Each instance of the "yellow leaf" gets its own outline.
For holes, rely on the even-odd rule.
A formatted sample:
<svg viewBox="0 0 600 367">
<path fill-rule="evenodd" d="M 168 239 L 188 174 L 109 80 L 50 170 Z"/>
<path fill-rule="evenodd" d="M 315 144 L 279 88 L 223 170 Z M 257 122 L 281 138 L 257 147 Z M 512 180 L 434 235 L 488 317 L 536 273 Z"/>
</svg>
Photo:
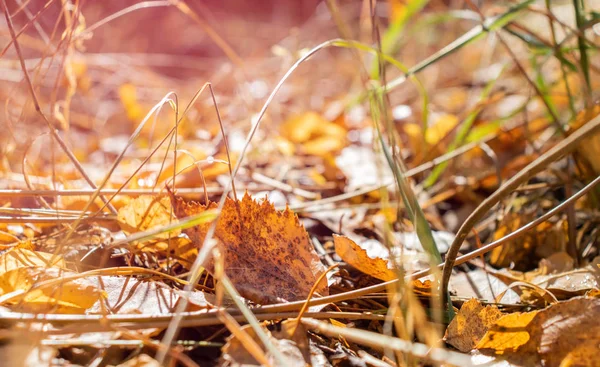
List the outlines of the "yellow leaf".
<svg viewBox="0 0 600 367">
<path fill-rule="evenodd" d="M 329 121 L 317 113 L 313 112 L 305 112 L 305 113 L 292 117 L 283 124 L 281 128 L 281 133 L 283 137 L 296 144 L 302 144 L 302 148 L 304 153 L 312 155 L 321 156 L 339 152 L 346 144 L 346 129 L 339 125 Z"/>
<path fill-rule="evenodd" d="M 303 152 L 310 155 L 323 156 L 328 153 L 337 152 L 341 151 L 345 145 L 344 141 L 332 136 L 322 136 L 307 142 L 303 146 Z"/>
<path fill-rule="evenodd" d="M 556 234 L 550 223 L 544 222 L 539 225 L 533 230 L 528 232 L 523 236 L 512 242 L 510 246 L 503 246 L 495 248 L 491 253 L 490 262 L 493 266 L 501 268 L 508 267 L 512 264 L 514 269 L 524 269 L 537 265 L 536 252 L 537 248 L 543 246 L 547 249 L 558 247 L 562 241 L 559 238 L 555 239 L 551 236 Z M 521 227 L 522 223 L 528 223 L 531 219 L 529 215 L 524 215 L 513 213 L 509 213 L 494 234 L 494 240 L 499 239 Z"/>
<path fill-rule="evenodd" d="M 214 162 L 210 163 L 204 162 L 199 165 L 203 175 L 201 175 L 199 169 L 195 165 L 185 170 L 180 174 L 177 175 L 176 184 L 180 187 L 202 187 L 206 181 L 207 185 L 219 175 L 229 174 L 229 166 L 227 163 L 227 157 L 226 153 L 219 153 L 214 158 Z M 237 154 L 233 151 L 231 154 L 231 165 L 235 166 L 237 159 Z M 169 172 L 164 172 L 163 178 L 171 178 L 173 170 L 171 165 Z M 193 163 L 191 159 L 184 161 L 188 163 Z M 185 167 L 185 165 L 181 163 L 181 168 Z"/>
<path fill-rule="evenodd" d="M 390 19 L 390 23 L 394 23 L 405 17 L 407 4 L 406 5 L 406 0 L 388 0 L 389 6 Z"/>
<path fill-rule="evenodd" d="M 393 270 L 393 266 L 389 262 L 389 251 L 381 244 L 370 246 L 361 246 L 352 240 L 344 236 L 334 235 L 335 251 L 345 262 L 364 273 L 378 279 L 386 281 L 396 279 L 396 274 Z"/>
<path fill-rule="evenodd" d="M 82 313 L 104 295 L 102 291 L 84 279 L 66 281 L 57 280 L 56 285 L 32 290 L 33 285 L 40 282 L 57 279 L 76 274 L 65 269 L 65 263 L 62 257 L 48 253 L 38 252 L 20 248 L 16 248 L 0 256 L 0 294 L 6 297 L 4 304 L 13 306 L 22 312 L 42 313 L 46 312 L 67 313 Z"/>
<path fill-rule="evenodd" d="M 528 329 L 529 325 L 537 314 L 538 311 L 523 313 L 515 313 L 506 315 L 497 320 L 495 324 L 489 328 L 487 332 L 479 342 L 476 347 L 480 350 L 485 351 L 486 349 L 500 355 L 507 353 L 515 352 L 529 341 L 531 337 Z"/>
<path fill-rule="evenodd" d="M 587 366 L 598 365 L 598 345 L 600 345 L 600 324 L 596 321 L 600 316 L 600 298 L 577 297 L 567 301 L 556 303 L 542 310 L 525 313 L 516 313 L 504 316 L 496 321 L 476 347 L 483 353 L 500 356 L 517 365 L 542 365 L 550 367 L 569 366 Z"/>
<path fill-rule="evenodd" d="M 439 143 L 443 139 L 454 129 L 459 122 L 458 117 L 454 115 L 448 114 L 444 114 L 439 117 L 432 125 L 428 127 L 425 140 L 428 144 L 432 146 Z"/>
<path fill-rule="evenodd" d="M 408 123 L 403 126 L 404 131 L 408 136 L 411 147 L 414 152 L 415 156 L 420 157 L 425 151 L 429 152 L 429 148 L 436 147 L 435 151 L 430 153 L 432 157 L 438 156 L 445 151 L 445 144 L 440 143 L 445 137 L 453 131 L 459 122 L 457 115 L 447 114 L 443 114 L 436 119 L 427 129 L 424 140 L 423 136 L 422 126 L 412 123 Z M 426 146 L 422 146 L 425 142 Z"/>
<path fill-rule="evenodd" d="M 207 157 L 205 152 L 199 149 L 195 149 L 189 153 L 192 155 L 180 153 L 177 156 L 177 160 L 176 165 L 172 163 L 164 167 L 160 175 L 156 181 L 159 183 L 163 183 L 164 181 L 172 178 L 174 173 L 174 165 L 175 167 L 175 171 L 178 176 L 186 173 L 190 171 L 197 171 L 198 169 L 194 163 Z"/>
<path fill-rule="evenodd" d="M 462 352 L 468 352 L 474 348 L 487 331 L 489 327 L 493 325 L 502 315 L 496 306 L 482 306 L 477 299 L 473 298 L 462 305 L 461 309 L 449 325 L 446 331 L 444 338 L 447 343 L 453 346 Z"/>
<path fill-rule="evenodd" d="M 37 251 L 33 251 L 21 248 L 17 248 L 0 255 L 0 274 L 3 274 L 12 270 L 25 267 L 39 267 L 43 268 L 52 267 L 64 268 L 66 267 L 64 259 L 59 255 Z"/>
<path fill-rule="evenodd" d="M 157 197 L 145 195 L 137 198 L 130 202 L 119 210 L 118 215 L 118 223 L 125 232 L 130 233 L 141 232 L 153 228 L 171 224 L 177 220 L 171 217 L 171 205 L 169 197 Z M 155 237 L 165 239 L 178 236 L 181 230 L 175 230 L 161 234 Z"/>
</svg>

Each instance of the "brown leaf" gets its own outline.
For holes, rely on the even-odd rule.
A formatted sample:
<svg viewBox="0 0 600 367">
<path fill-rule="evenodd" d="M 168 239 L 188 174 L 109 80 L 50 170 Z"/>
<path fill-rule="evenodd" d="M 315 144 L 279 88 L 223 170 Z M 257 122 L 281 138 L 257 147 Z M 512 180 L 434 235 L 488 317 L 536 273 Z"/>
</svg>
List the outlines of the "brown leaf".
<svg viewBox="0 0 600 367">
<path fill-rule="evenodd" d="M 375 278 L 386 281 L 391 280 L 396 278 L 396 274 L 393 270 L 393 266 L 389 260 L 389 252 L 387 248 L 378 242 L 368 242 L 360 245 L 347 237 L 338 235 L 333 235 L 336 253 L 347 263 L 362 272 Z"/>
<path fill-rule="evenodd" d="M 282 212 L 277 211 L 272 204 L 266 201 L 259 203 L 246 194 L 242 200 L 238 202 L 228 198 L 225 203 L 214 236 L 218 241 L 221 251 L 224 255 L 224 270 L 236 287 L 240 294 L 248 299 L 261 304 L 275 303 L 284 300 L 290 301 L 304 299 L 318 278 L 325 270 L 309 239 L 307 232 L 294 213 L 288 209 Z M 207 206 L 192 202 L 187 205 L 179 198 L 175 205 L 177 217 L 184 217 L 197 214 L 209 209 L 216 209 L 217 203 L 211 203 Z M 210 222 L 184 231 L 195 245 L 202 247 Z M 325 278 L 316 289 L 321 296 L 329 294 Z M 207 269 L 212 272 L 215 264 L 211 259 L 207 265 Z"/>
<path fill-rule="evenodd" d="M 491 326 L 502 316 L 501 312 L 494 306 L 482 306 L 477 299 L 473 298 L 462 305 L 461 309 L 449 325 L 446 331 L 444 338 L 447 343 L 453 346 L 462 352 L 467 352 L 473 349 Z"/>
<path fill-rule="evenodd" d="M 598 365 L 597 353 L 600 342 L 600 324 L 596 321 L 600 315 L 600 299 L 596 298 L 578 297 L 570 300 L 554 304 L 540 311 L 510 314 L 499 319 L 489 330 L 477 346 L 482 353 L 504 357 L 512 363 L 521 365 L 568 366 L 589 366 Z"/>
<path fill-rule="evenodd" d="M 578 145 L 577 153 L 578 157 L 586 162 L 593 171 L 595 175 L 600 172 L 600 164 L 597 158 L 600 151 L 600 134 L 596 133 L 591 135 Z M 573 129 L 569 131 L 574 131 L 595 117 L 600 113 L 600 104 L 596 104 L 579 112 L 572 124 Z"/>
</svg>

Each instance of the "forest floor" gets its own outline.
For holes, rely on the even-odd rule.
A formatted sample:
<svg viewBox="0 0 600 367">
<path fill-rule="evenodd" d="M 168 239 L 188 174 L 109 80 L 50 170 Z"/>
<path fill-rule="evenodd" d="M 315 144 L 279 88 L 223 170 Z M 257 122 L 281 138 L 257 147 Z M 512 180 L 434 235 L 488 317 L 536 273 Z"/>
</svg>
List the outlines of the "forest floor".
<svg viewBox="0 0 600 367">
<path fill-rule="evenodd" d="M 596 1 L 532 1 L 352 0 L 247 2 L 240 0 L 209 2 L 151 0 L 139 2 L 102 1 L 0 0 L 0 99 L 0 320 L 0 360 L 7 366 L 442 366 L 600 366 L 600 249 L 598 240 L 600 219 L 600 105 L 595 104 L 599 89 L 600 2 Z"/>
</svg>

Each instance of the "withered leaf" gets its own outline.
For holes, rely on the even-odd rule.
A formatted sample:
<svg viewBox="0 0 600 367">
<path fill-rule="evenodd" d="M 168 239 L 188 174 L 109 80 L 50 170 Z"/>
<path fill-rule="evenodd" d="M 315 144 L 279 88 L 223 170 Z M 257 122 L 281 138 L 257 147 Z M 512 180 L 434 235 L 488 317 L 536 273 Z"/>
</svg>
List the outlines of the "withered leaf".
<svg viewBox="0 0 600 367">
<path fill-rule="evenodd" d="M 132 233 L 144 231 L 156 227 L 172 223 L 171 212 L 171 205 L 170 200 L 167 196 L 161 197 L 156 197 L 145 195 L 133 200 L 119 210 L 118 215 L 118 220 L 119 224 L 124 231 L 128 233 Z M 157 236 L 157 238 L 166 239 L 177 235 L 179 231 L 175 230 L 170 232 L 166 232 Z"/>
<path fill-rule="evenodd" d="M 289 208 L 282 212 L 277 211 L 272 204 L 266 201 L 259 203 L 246 194 L 240 202 L 227 198 L 217 225 L 214 236 L 224 256 L 224 270 L 242 296 L 260 304 L 267 304 L 279 302 L 283 300 L 291 301 L 305 299 L 320 275 L 326 270 L 315 251 L 304 228 L 295 214 Z M 217 208 L 216 202 L 205 206 L 194 202 L 187 204 L 180 199 L 175 204 L 176 214 L 180 218 L 197 214 L 209 209 Z M 210 223 L 206 223 L 184 231 L 197 246 L 202 246 Z M 315 291 L 321 295 L 328 295 L 327 282 L 324 278 Z M 212 272 L 215 266 L 212 259 L 207 265 L 207 269 Z"/>
<path fill-rule="evenodd" d="M 386 281 L 395 279 L 396 275 L 389 260 L 389 252 L 387 248 L 381 244 L 372 242 L 360 245 L 345 236 L 334 235 L 335 251 L 345 262 L 366 274 L 378 279 Z"/>
<path fill-rule="evenodd" d="M 566 366 L 587 366 L 598 365 L 597 353 L 600 342 L 600 324 L 596 321 L 600 315 L 600 299 L 596 298 L 579 297 L 566 301 L 557 303 L 539 311 L 509 314 L 499 319 L 488 331 L 476 347 L 483 353 L 491 355 L 501 356 L 510 362 L 522 365 L 542 365 L 551 367 Z"/>
<path fill-rule="evenodd" d="M 449 325 L 446 331 L 444 338 L 447 343 L 453 346 L 462 352 L 467 352 L 473 349 L 491 326 L 502 316 L 501 312 L 494 306 L 482 306 L 477 299 L 473 298 L 462 305 L 461 309 Z"/>
<path fill-rule="evenodd" d="M 67 313 L 71 314 L 82 313 L 99 299 L 105 294 L 86 279 L 76 279 L 62 282 L 61 278 L 76 274 L 65 269 L 65 261 L 61 256 L 18 248 L 16 248 L 5 253 L 0 256 L 0 295 L 7 297 L 4 303 L 22 312 L 30 312 Z M 35 289 L 32 287 L 42 281 L 57 280 L 56 286 Z"/>
</svg>

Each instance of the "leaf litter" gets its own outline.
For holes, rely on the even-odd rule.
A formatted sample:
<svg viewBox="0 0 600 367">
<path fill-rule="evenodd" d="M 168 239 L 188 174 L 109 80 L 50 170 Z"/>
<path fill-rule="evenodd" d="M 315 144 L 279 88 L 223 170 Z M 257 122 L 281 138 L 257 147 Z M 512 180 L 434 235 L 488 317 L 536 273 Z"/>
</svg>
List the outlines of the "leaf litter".
<svg viewBox="0 0 600 367">
<path fill-rule="evenodd" d="M 0 158 L 0 297 L 3 343 L 0 353 L 19 365 L 194 366 L 288 365 L 315 366 L 479 365 L 485 356 L 495 365 L 596 366 L 599 343 L 598 314 L 598 164 L 598 70 L 594 64 L 599 34 L 592 2 L 484 4 L 386 0 L 365 7 L 359 2 L 317 4 L 284 2 L 276 6 L 226 2 L 220 5 L 153 1 L 138 5 L 2 2 L 3 77 Z M 452 264 L 450 279 L 442 279 L 441 265 L 431 261 L 431 244 Z M 523 232 L 523 227 L 556 209 L 557 213 Z M 505 191 L 505 183 L 522 176 L 521 186 Z M 564 147 L 552 161 L 543 158 L 557 146 Z M 420 242 L 429 227 L 434 244 Z M 469 218 L 485 209 L 476 224 Z"/>
</svg>

